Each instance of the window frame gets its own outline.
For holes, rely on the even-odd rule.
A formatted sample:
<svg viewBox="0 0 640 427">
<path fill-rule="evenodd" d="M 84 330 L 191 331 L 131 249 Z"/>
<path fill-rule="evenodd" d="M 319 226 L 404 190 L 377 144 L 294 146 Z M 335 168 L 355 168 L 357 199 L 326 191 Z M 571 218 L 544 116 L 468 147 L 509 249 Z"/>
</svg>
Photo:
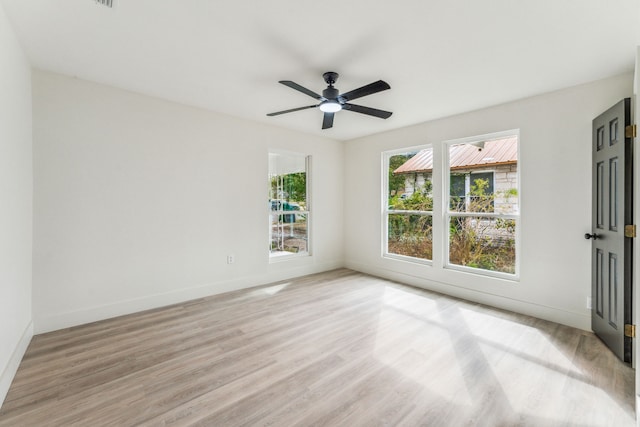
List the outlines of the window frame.
<svg viewBox="0 0 640 427">
<path fill-rule="evenodd" d="M 403 261 L 432 266 L 433 264 L 433 255 L 431 259 L 419 258 L 406 255 L 391 253 L 388 251 L 389 223 L 389 215 L 395 214 L 406 215 L 411 215 L 430 216 L 432 227 L 434 223 L 434 208 L 430 211 L 399 210 L 389 209 L 389 162 L 390 158 L 396 155 L 415 151 L 416 153 L 422 150 L 429 149 L 434 150 L 433 144 L 423 144 L 423 145 L 401 148 L 403 149 L 390 150 L 382 152 L 382 171 L 384 172 L 382 178 L 382 199 L 381 204 L 382 212 L 381 216 L 382 220 L 382 231 L 381 254 L 383 258 L 393 259 Z M 433 186 L 433 176 L 435 171 L 432 168 L 431 178 L 431 182 Z M 435 245 L 432 239 L 432 255 L 435 249 Z"/>
<path fill-rule="evenodd" d="M 312 229 L 311 225 L 312 221 L 311 180 L 311 155 L 303 153 L 276 149 L 268 149 L 268 163 L 270 163 L 270 156 L 273 154 L 280 156 L 287 156 L 299 158 L 304 158 L 306 179 L 305 180 L 305 210 L 288 210 L 280 209 L 272 210 L 272 201 L 281 199 L 272 199 L 269 197 L 267 205 L 268 221 L 268 244 L 269 249 L 268 253 L 269 263 L 275 263 L 299 258 L 312 256 Z M 273 232 L 273 217 L 282 217 L 285 215 L 306 215 L 306 250 L 301 252 L 292 252 L 280 251 L 277 253 L 272 252 L 271 248 Z M 268 164 L 267 195 L 271 193 L 271 175 L 270 164 Z"/>
<path fill-rule="evenodd" d="M 520 275 L 521 219 L 521 184 L 520 133 L 519 128 L 505 131 L 444 141 L 442 145 L 442 173 L 443 197 L 448 199 L 442 203 L 442 213 L 443 239 L 442 250 L 443 268 L 451 270 L 504 279 L 512 281 L 519 281 Z M 518 156 L 516 172 L 517 207 L 517 212 L 508 214 L 497 212 L 460 212 L 452 210 L 450 204 L 450 174 L 455 171 L 450 170 L 450 147 L 454 145 L 493 140 L 509 137 L 510 136 L 517 136 L 517 150 Z M 450 262 L 450 239 L 449 226 L 453 217 L 468 217 L 510 219 L 516 220 L 514 234 L 515 258 L 514 273 L 509 273 L 459 265 Z M 495 195 L 495 169 L 492 169 L 494 180 L 493 187 Z"/>
</svg>

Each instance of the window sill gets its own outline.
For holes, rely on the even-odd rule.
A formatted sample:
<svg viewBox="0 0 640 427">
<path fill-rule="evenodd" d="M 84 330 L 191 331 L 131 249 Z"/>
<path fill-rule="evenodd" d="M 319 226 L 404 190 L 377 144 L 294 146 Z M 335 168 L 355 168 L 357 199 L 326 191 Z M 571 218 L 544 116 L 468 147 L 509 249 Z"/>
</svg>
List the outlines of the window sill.
<svg viewBox="0 0 640 427">
<path fill-rule="evenodd" d="M 519 275 L 517 274 L 507 273 L 477 268 L 471 267 L 462 266 L 453 264 L 449 264 L 444 266 L 445 270 L 455 271 L 474 275 L 475 276 L 481 276 L 500 279 L 507 281 L 516 283 L 519 282 Z"/>
<path fill-rule="evenodd" d="M 388 259 L 400 261 L 417 264 L 432 266 L 434 261 L 425 259 L 418 258 L 402 255 L 388 253 L 384 253 L 381 257 Z"/>
<path fill-rule="evenodd" d="M 308 257 L 310 256 L 309 252 L 305 252 L 295 253 L 284 251 L 279 251 L 275 252 L 271 252 L 269 255 L 269 263 L 276 263 L 304 257 Z"/>
</svg>

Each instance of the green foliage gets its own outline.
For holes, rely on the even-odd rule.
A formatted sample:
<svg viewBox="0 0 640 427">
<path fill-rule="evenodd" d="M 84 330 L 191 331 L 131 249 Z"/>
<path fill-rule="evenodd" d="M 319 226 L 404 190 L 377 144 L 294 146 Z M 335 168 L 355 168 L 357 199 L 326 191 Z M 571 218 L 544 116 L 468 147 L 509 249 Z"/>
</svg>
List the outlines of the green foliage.
<svg viewBox="0 0 640 427">
<path fill-rule="evenodd" d="M 475 179 L 470 188 L 470 204 L 468 212 L 494 212 L 494 203 L 496 195 L 497 194 L 488 192 L 489 186 L 489 179 Z"/>
<path fill-rule="evenodd" d="M 389 214 L 388 234 L 388 252 L 390 253 L 430 260 L 432 259 L 432 217 L 428 215 Z"/>
<path fill-rule="evenodd" d="M 388 182 L 388 189 L 390 197 L 396 195 L 404 191 L 406 175 L 402 174 L 395 175 L 393 172 L 394 171 L 407 161 L 413 157 L 417 153 L 405 153 L 397 155 L 391 156 L 389 159 Z"/>
<path fill-rule="evenodd" d="M 489 195 L 487 191 L 489 184 L 489 179 L 479 179 L 474 180 L 472 186 L 471 184 L 470 193 L 471 195 L 481 197 Z"/>
<path fill-rule="evenodd" d="M 432 215 L 406 214 L 390 214 L 388 226 L 388 252 L 390 253 L 431 260 L 433 247 L 432 242 Z M 433 211 L 432 185 L 431 181 L 426 181 L 423 187 L 415 190 L 408 198 L 402 198 L 398 190 L 404 191 L 404 176 L 401 188 L 396 186 L 396 191 L 390 191 L 391 196 L 389 202 L 389 209 L 415 211 Z"/>
<path fill-rule="evenodd" d="M 512 234 L 515 233 L 515 228 L 516 224 L 514 219 L 507 219 L 497 218 L 496 221 L 496 228 L 506 230 L 507 232 Z"/>
<path fill-rule="evenodd" d="M 279 175 L 271 178 L 271 199 L 276 199 L 283 198 L 288 201 L 303 204 L 306 202 L 306 172 L 301 172 L 297 173 L 293 173 L 284 175 Z"/>
<path fill-rule="evenodd" d="M 474 178 L 468 196 L 464 193 L 464 174 L 451 174 L 450 201 L 452 210 L 460 212 L 473 212 L 479 215 L 474 217 L 453 216 L 449 224 L 449 260 L 452 264 L 493 271 L 515 273 L 515 220 L 483 216 L 483 213 L 492 213 L 496 211 L 496 198 L 503 202 L 517 197 L 518 193 L 515 188 L 493 192 L 490 179 Z M 432 219 L 431 215 L 403 214 L 390 213 L 388 219 L 388 252 L 423 259 L 432 259 L 433 252 Z M 405 211 L 433 211 L 432 182 L 426 181 L 423 188 L 417 188 L 411 196 L 403 198 L 405 177 L 394 177 L 392 172 L 409 158 L 405 156 L 395 156 L 390 159 L 389 182 L 389 209 Z"/>
<path fill-rule="evenodd" d="M 516 223 L 514 219 L 484 217 L 480 215 L 476 217 L 452 217 L 449 226 L 450 239 L 449 260 L 453 264 L 494 271 L 510 273 L 515 273 L 515 229 Z M 517 196 L 517 189 L 510 189 L 488 194 L 489 182 L 485 179 L 476 179 L 471 186 L 468 212 L 489 213 L 494 212 L 496 197 L 503 197 L 507 199 L 511 196 Z"/>
<path fill-rule="evenodd" d="M 410 197 L 403 199 L 398 196 L 393 196 L 390 200 L 389 204 L 391 209 L 398 210 L 433 211 L 433 198 L 425 192 L 415 191 Z M 431 187 L 429 181 L 429 193 Z"/>
<path fill-rule="evenodd" d="M 480 217 L 452 217 L 450 224 L 450 237 L 449 260 L 453 264 L 502 272 L 515 273 L 515 220 L 511 219 L 492 218 L 479 216 Z"/>
<path fill-rule="evenodd" d="M 514 219 L 495 218 L 483 216 L 481 214 L 494 212 L 494 202 L 496 197 L 505 197 L 517 195 L 517 191 L 511 189 L 487 195 L 488 181 L 483 179 L 476 179 L 472 185 L 468 208 L 468 212 L 477 212 L 479 216 L 469 217 L 452 217 L 449 224 L 449 259 L 452 264 L 493 271 L 515 273 L 515 231 L 516 223 Z M 426 215 L 389 214 L 389 229 L 388 252 L 425 259 L 432 259 L 432 226 L 431 217 Z M 433 199 L 419 191 L 403 201 L 400 197 L 391 198 L 391 208 L 398 210 L 433 210 Z M 466 209 L 462 198 L 462 210 Z"/>
</svg>

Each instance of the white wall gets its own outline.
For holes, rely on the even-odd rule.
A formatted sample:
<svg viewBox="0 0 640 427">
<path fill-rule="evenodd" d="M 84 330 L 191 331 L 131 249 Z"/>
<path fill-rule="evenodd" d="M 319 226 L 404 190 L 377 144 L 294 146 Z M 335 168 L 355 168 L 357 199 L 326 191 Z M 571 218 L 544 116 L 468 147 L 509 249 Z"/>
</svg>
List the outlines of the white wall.
<svg viewBox="0 0 640 427">
<path fill-rule="evenodd" d="M 34 131 L 34 237 L 33 302 L 35 330 L 42 332 L 263 283 L 343 266 L 343 145 L 335 141 L 283 130 L 43 71 L 33 71 Z M 268 256 L 268 148 L 288 150 L 312 155 L 312 256 L 270 264 Z M 226 254 L 235 254 L 235 264 L 226 265 Z"/>
<path fill-rule="evenodd" d="M 346 239 L 345 256 L 347 267 L 503 308 L 513 310 L 584 329 L 590 330 L 590 311 L 586 309 L 586 298 L 591 295 L 590 272 L 590 243 L 582 236 L 591 229 L 591 120 L 623 97 L 631 97 L 633 76 L 629 74 L 485 109 L 351 141 L 345 145 L 345 233 Z M 521 229 L 520 280 L 515 282 L 479 276 L 441 268 L 444 256 L 441 252 L 435 254 L 433 267 L 381 258 L 381 153 L 387 150 L 429 143 L 434 144 L 434 156 L 441 156 L 442 141 L 520 128 Z M 434 218 L 434 240 L 443 235 L 444 224 Z M 442 194 L 441 180 L 434 176 L 434 190 Z"/>
<path fill-rule="evenodd" d="M 0 277 L 0 406 L 3 401 L 19 364 L 33 333 L 31 318 L 32 200 L 32 148 L 31 125 L 31 73 L 29 65 L 0 3 Z"/>
</svg>

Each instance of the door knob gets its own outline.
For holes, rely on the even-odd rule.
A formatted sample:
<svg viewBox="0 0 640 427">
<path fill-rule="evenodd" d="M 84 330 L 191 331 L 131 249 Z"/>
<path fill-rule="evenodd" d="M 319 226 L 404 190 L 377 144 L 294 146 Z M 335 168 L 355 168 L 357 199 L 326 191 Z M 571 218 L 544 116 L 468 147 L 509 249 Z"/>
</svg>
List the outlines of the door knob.
<svg viewBox="0 0 640 427">
<path fill-rule="evenodd" d="M 600 237 L 595 233 L 591 234 L 587 233 L 584 236 L 586 240 L 591 239 L 595 240 Z"/>
</svg>

